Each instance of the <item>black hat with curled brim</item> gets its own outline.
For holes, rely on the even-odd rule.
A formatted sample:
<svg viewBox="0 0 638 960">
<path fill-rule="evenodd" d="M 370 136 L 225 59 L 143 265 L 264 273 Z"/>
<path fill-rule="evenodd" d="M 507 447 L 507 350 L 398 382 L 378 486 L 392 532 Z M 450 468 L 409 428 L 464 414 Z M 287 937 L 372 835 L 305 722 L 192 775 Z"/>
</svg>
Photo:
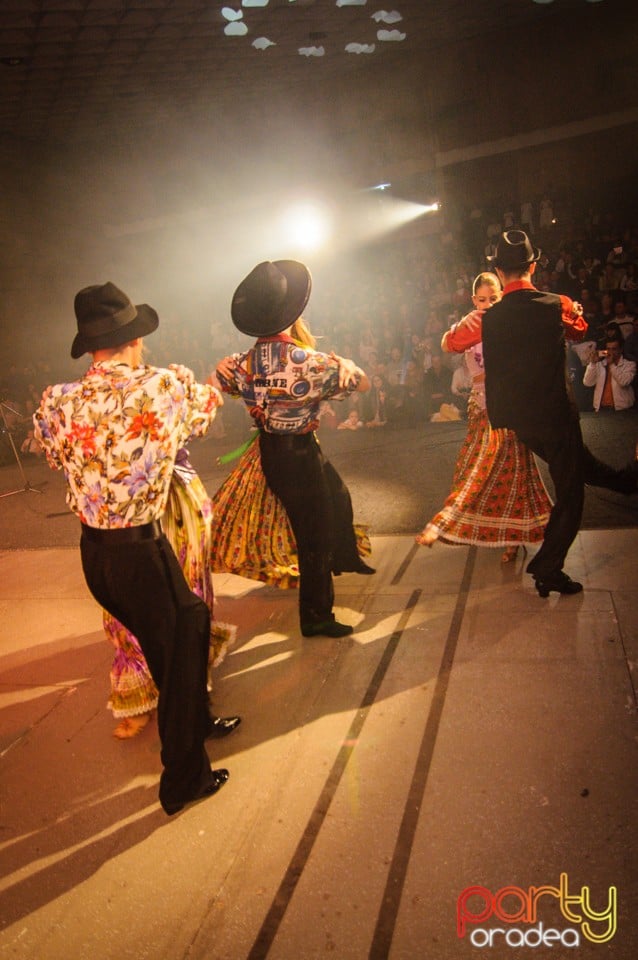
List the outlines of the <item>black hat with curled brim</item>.
<svg viewBox="0 0 638 960">
<path fill-rule="evenodd" d="M 498 242 L 495 255 L 485 258 L 493 266 L 505 270 L 522 268 L 538 261 L 541 255 L 541 249 L 534 248 L 526 233 L 520 230 L 511 230 L 503 233 Z"/>
<path fill-rule="evenodd" d="M 236 328 L 248 336 L 259 337 L 274 336 L 293 324 L 301 315 L 309 299 L 311 290 L 311 274 L 303 263 L 293 260 L 278 260 L 273 262 L 268 261 L 258 264 L 241 282 L 234 293 L 231 306 L 231 317 Z"/>
<path fill-rule="evenodd" d="M 77 359 L 87 352 L 119 346 L 153 332 L 159 326 L 159 318 L 157 312 L 147 304 L 134 305 L 126 294 L 110 282 L 100 285 L 95 285 L 84 288 L 76 294 L 74 304 L 78 331 L 72 344 L 71 353 L 72 358 Z"/>
</svg>

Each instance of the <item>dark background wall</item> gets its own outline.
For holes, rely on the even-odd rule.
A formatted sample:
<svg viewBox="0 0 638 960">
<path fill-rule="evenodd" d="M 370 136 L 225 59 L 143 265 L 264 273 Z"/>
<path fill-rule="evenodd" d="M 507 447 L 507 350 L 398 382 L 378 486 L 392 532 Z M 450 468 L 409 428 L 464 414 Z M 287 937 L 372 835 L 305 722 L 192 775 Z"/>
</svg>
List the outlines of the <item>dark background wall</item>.
<svg viewBox="0 0 638 960">
<path fill-rule="evenodd" d="M 236 280 L 259 252 L 272 257 L 268 224 L 277 203 L 308 191 L 336 195 L 386 179 L 417 201 L 438 195 L 445 205 L 436 225 L 423 221 L 411 231 L 440 229 L 463 220 L 475 206 L 501 214 L 506 207 L 550 195 L 559 214 L 581 207 L 619 211 L 637 221 L 638 75 L 635 10 L 628 13 L 615 0 L 583 5 L 578 16 L 554 17 L 550 24 L 513 35 L 506 23 L 489 22 L 477 37 L 449 43 L 400 65 L 359 64 L 332 84 L 263 82 L 250 103 L 224 88 L 200 93 L 197 110 L 181 115 L 167 105 L 122 124 L 97 116 L 70 140 L 0 139 L 0 298 L 2 350 L 6 354 L 26 354 L 46 343 L 49 350 L 66 352 L 74 291 L 85 284 L 111 278 L 140 298 L 150 298 L 169 314 L 180 305 L 186 313 L 225 317 Z"/>
</svg>

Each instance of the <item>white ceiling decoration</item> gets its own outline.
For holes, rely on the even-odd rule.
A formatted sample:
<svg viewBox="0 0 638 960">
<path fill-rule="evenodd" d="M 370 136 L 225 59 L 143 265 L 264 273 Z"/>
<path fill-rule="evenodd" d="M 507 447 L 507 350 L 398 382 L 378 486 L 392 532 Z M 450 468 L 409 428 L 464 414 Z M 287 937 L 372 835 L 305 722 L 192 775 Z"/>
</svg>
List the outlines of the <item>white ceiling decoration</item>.
<svg viewBox="0 0 638 960">
<path fill-rule="evenodd" d="M 345 48 L 346 52 L 350 53 L 361 54 L 370 54 L 374 52 L 375 48 L 375 44 L 370 44 L 348 43 Z"/>
<path fill-rule="evenodd" d="M 252 42 L 252 46 L 256 49 L 260 50 L 264 50 L 271 46 L 275 46 L 276 44 L 268 38 L 262 36 L 257 38 Z"/>
<path fill-rule="evenodd" d="M 382 42 L 400 42 L 406 39 L 407 34 L 396 29 L 392 30 L 386 30 L 382 29 L 377 31 L 377 39 Z"/>
<path fill-rule="evenodd" d="M 235 21 L 243 19 L 243 14 L 242 10 L 235 10 L 234 8 L 226 7 L 222 7 L 221 13 L 224 18 L 229 21 Z"/>
<path fill-rule="evenodd" d="M 374 19 L 377 23 L 381 22 L 390 25 L 399 22 L 403 19 L 401 14 L 395 10 L 389 12 L 384 10 L 381 10 L 373 13 L 371 19 Z"/>
<path fill-rule="evenodd" d="M 98 139 L 107 123 L 138 130 L 171 120 L 198 125 L 221 101 L 241 99 L 245 107 L 272 89 L 292 90 L 305 83 L 318 82 L 336 88 L 349 81 L 363 58 L 366 71 L 389 68 L 398 73 L 412 64 L 419 69 L 430 53 L 507 28 L 513 36 L 537 21 L 550 30 L 554 21 L 582 15 L 603 16 L 610 3 L 565 0 L 542 6 L 529 0 L 408 0 L 356 2 L 341 0 L 123 0 L 0 0 L 0 135 L 68 141 L 77 137 Z M 311 82 L 301 60 L 320 60 L 320 80 Z"/>
<path fill-rule="evenodd" d="M 248 32 L 248 26 L 242 21 L 237 21 L 227 24 L 224 28 L 224 33 L 228 36 L 245 36 Z"/>
<path fill-rule="evenodd" d="M 248 32 L 248 27 L 243 21 L 243 12 L 229 7 L 223 7 L 221 11 L 222 15 L 228 22 L 224 28 L 225 35 L 230 36 L 245 36 Z"/>
<path fill-rule="evenodd" d="M 376 38 L 372 34 L 368 39 L 359 35 L 350 39 L 344 46 L 338 45 L 329 48 L 327 44 L 314 42 L 297 47 L 297 54 L 308 59 L 319 59 L 325 57 L 328 48 L 331 54 L 343 50 L 346 54 L 373 55 L 377 48 L 375 39 L 387 43 L 404 41 L 408 34 L 395 30 L 380 29 L 376 33 Z M 242 9 L 226 6 L 221 7 L 221 15 L 227 22 L 224 28 L 224 34 L 229 37 L 242 37 L 251 33 L 252 11 L 267 7 L 270 0 L 242 0 L 242 7 L 249 11 L 246 18 Z M 380 10 L 352 25 L 349 29 L 363 31 L 370 30 L 369 21 L 391 25 L 403 20 L 402 14 L 395 10 L 391 11 Z M 261 52 L 277 45 L 277 42 L 263 35 L 251 41 L 251 46 Z M 361 7 L 367 5 L 367 0 L 335 0 L 335 7 Z M 314 41 L 328 37 L 328 31 L 308 31 L 307 39 Z M 287 23 L 290 29 L 289 38 L 295 34 L 296 21 L 290 18 Z M 313 5 L 317 0 L 305 0 L 306 5 Z M 335 9 L 334 15 L 335 19 L 341 16 Z"/>
</svg>

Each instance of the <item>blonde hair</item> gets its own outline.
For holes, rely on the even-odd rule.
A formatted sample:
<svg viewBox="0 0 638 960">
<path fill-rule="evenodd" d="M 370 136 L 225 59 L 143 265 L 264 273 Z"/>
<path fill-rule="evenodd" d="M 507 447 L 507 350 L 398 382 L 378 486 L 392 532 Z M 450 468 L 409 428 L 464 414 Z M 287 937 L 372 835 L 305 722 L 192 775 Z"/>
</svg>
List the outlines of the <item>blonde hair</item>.
<svg viewBox="0 0 638 960">
<path fill-rule="evenodd" d="M 290 336 L 302 345 L 315 349 L 317 342 L 303 318 L 304 317 L 299 317 L 293 324 L 290 331 Z"/>
<path fill-rule="evenodd" d="M 499 292 L 502 290 L 501 285 L 498 277 L 494 274 L 490 272 L 482 272 L 474 279 L 472 287 L 472 295 L 476 295 L 478 288 L 484 285 L 489 286 Z"/>
</svg>

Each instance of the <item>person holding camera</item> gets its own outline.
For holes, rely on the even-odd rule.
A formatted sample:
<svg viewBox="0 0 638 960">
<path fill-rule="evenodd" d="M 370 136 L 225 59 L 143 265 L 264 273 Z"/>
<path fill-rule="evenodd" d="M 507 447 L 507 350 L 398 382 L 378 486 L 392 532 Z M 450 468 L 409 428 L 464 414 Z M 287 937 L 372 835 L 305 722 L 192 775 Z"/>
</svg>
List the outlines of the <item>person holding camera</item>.
<svg viewBox="0 0 638 960">
<path fill-rule="evenodd" d="M 595 412 L 627 410 L 633 407 L 635 400 L 634 390 L 632 385 L 636 375 L 636 363 L 624 357 L 621 341 L 617 338 L 607 338 L 605 345 L 605 349 L 601 350 L 591 347 L 583 377 L 583 384 L 587 387 L 594 387 L 593 405 Z"/>
</svg>

